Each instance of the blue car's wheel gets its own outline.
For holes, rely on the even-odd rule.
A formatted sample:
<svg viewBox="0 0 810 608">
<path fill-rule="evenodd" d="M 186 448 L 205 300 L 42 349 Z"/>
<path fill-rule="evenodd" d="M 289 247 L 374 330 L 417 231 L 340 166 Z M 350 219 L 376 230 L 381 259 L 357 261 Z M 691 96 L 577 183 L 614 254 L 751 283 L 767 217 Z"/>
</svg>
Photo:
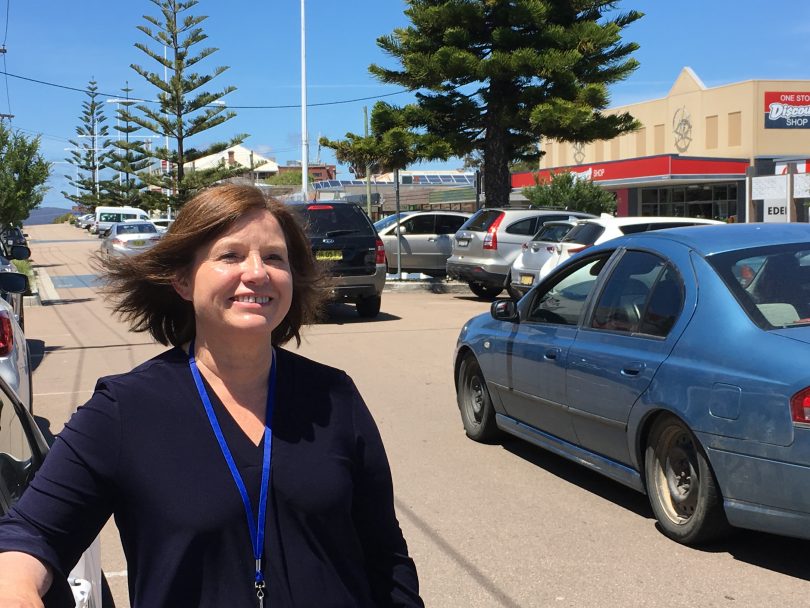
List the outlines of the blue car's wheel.
<svg viewBox="0 0 810 608">
<path fill-rule="evenodd" d="M 457 382 L 457 399 L 465 431 L 468 437 L 479 442 L 490 442 L 496 439 L 499 433 L 495 420 L 495 414 L 485 380 L 478 363 L 474 355 L 467 353 L 459 366 Z"/>
<path fill-rule="evenodd" d="M 664 534 L 677 541 L 686 544 L 698 544 L 713 540 L 727 533 L 729 527 L 723 508 L 722 498 L 711 468 L 699 443 L 691 431 L 679 420 L 672 416 L 665 416 L 657 420 L 651 431 L 646 449 L 645 472 L 647 490 L 652 509 Z"/>
</svg>

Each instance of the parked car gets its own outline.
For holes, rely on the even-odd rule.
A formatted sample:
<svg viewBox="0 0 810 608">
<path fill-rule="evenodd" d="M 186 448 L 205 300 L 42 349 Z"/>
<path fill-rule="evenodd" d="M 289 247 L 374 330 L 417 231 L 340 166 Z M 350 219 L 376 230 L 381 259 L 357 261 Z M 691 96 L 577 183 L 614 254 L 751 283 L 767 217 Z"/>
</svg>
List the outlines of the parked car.
<svg viewBox="0 0 810 608">
<path fill-rule="evenodd" d="M 315 203 L 302 201 L 288 203 L 309 236 L 315 258 L 326 265 L 332 278 L 330 285 L 334 300 L 354 303 L 360 317 L 371 318 L 378 316 L 381 306 L 381 299 L 386 277 L 385 248 L 372 223 L 363 210 L 353 203 L 334 201 Z"/>
<path fill-rule="evenodd" d="M 139 208 L 124 206 L 100 206 L 95 209 L 93 223 L 88 227 L 89 233 L 96 234 L 101 238 L 107 230 L 108 231 L 112 224 L 131 220 L 136 221 L 149 221 L 149 216 L 147 212 Z"/>
<path fill-rule="evenodd" d="M 4 375 L 0 373 L 0 516 L 5 515 L 19 499 L 30 483 L 48 453 L 48 445 L 33 417 L 13 389 L 6 381 Z M 80 558 L 76 566 L 68 575 L 68 583 L 76 608 L 113 608 L 113 601 L 109 589 L 105 584 L 101 569 L 99 542 L 97 538 Z"/>
<path fill-rule="evenodd" d="M 76 221 L 75 225 L 81 229 L 89 230 L 90 226 L 94 223 L 95 219 L 95 213 L 89 213 L 80 216 Z"/>
<path fill-rule="evenodd" d="M 397 228 L 399 228 L 399 250 L 401 270 L 405 272 L 421 273 L 433 276 L 444 276 L 446 272 L 446 264 L 452 249 L 452 237 L 470 216 L 470 213 L 441 210 L 435 211 L 414 212 L 406 215 L 397 222 L 395 216 L 389 216 L 378 221 L 374 225 L 385 246 L 386 262 L 389 274 L 397 271 Z"/>
<path fill-rule="evenodd" d="M 520 301 L 498 300 L 489 313 L 469 320 L 461 330 L 455 355 L 455 380 L 462 421 L 469 438 L 490 442 L 504 431 L 572 460 L 646 494 L 663 534 L 685 544 L 698 544 L 728 532 L 729 525 L 810 539 L 810 297 L 810 227 L 806 224 L 737 224 L 663 230 L 626 236 L 593 247 L 556 268 Z"/>
<path fill-rule="evenodd" d="M 591 214 L 558 210 L 485 208 L 476 212 L 459 230 L 454 236 L 451 256 L 447 261 L 446 269 L 448 277 L 467 282 L 472 292 L 481 298 L 495 298 L 504 288 L 511 287 L 511 267 L 521 248 L 546 222 L 580 218 L 595 217 Z"/>
<path fill-rule="evenodd" d="M 511 284 L 513 291 L 523 296 L 539 279 L 539 273 L 540 269 L 548 259 L 554 255 L 556 246 L 576 223 L 573 219 L 564 221 L 547 222 L 530 240 L 522 245 L 521 250 L 513 263 L 511 271 L 512 282 Z"/>
<path fill-rule="evenodd" d="M 156 226 L 148 221 L 117 222 L 111 226 L 101 244 L 101 252 L 107 255 L 133 255 L 145 251 L 159 242 L 160 234 Z"/>
<path fill-rule="evenodd" d="M 27 240 L 28 234 L 23 232 L 20 227 L 12 226 L 7 226 L 0 233 L 0 239 L 2 239 L 3 246 L 7 248 L 17 245 L 27 246 Z"/>
<path fill-rule="evenodd" d="M 33 411 L 32 372 L 30 354 L 23 330 L 18 320 L 17 314 L 12 305 L 6 298 L 10 295 L 20 296 L 28 290 L 28 277 L 24 274 L 7 270 L 0 272 L 0 292 L 7 295 L 0 299 L 0 378 L 13 389 L 15 393 L 29 411 Z"/>
<path fill-rule="evenodd" d="M 573 255 L 591 246 L 628 234 L 671 228 L 699 225 L 722 224 L 723 222 L 709 219 L 659 216 L 655 217 L 644 216 L 616 217 L 609 214 L 603 214 L 598 218 L 578 221 L 574 227 L 567 233 L 555 247 L 554 251 L 540 268 L 539 273 L 540 278 L 546 275 L 554 268 Z"/>
<path fill-rule="evenodd" d="M 170 226 L 174 223 L 174 219 L 159 218 L 157 219 L 152 219 L 151 221 L 157 228 L 160 233 L 166 232 Z"/>
</svg>

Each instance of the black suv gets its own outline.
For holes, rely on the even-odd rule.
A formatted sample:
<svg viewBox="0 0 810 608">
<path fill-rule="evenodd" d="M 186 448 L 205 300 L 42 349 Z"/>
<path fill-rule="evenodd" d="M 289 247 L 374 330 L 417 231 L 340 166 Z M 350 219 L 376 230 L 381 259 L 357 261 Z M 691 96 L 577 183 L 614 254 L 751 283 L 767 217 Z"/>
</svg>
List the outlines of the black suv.
<svg viewBox="0 0 810 608">
<path fill-rule="evenodd" d="M 315 258 L 326 263 L 332 277 L 330 286 L 335 300 L 355 303 L 358 314 L 362 317 L 372 318 L 378 316 L 386 275 L 385 248 L 369 218 L 360 207 L 352 203 L 337 201 L 299 202 L 288 203 L 297 215 L 310 239 Z"/>
</svg>

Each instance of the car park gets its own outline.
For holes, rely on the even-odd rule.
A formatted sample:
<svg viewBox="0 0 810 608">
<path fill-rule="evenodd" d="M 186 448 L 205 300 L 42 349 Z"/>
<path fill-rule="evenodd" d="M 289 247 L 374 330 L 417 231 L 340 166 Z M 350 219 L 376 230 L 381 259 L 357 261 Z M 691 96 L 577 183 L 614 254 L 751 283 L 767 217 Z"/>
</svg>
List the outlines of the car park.
<svg viewBox="0 0 810 608">
<path fill-rule="evenodd" d="M 0 374 L 0 516 L 5 515 L 19 499 L 30 483 L 46 456 L 48 449 L 46 440 L 31 414 L 6 380 L 4 374 Z M 97 538 L 82 555 L 74 569 L 68 574 L 68 583 L 76 608 L 111 608 L 114 603 L 101 573 L 100 546 Z"/>
<path fill-rule="evenodd" d="M 494 298 L 506 288 L 511 289 L 511 267 L 521 248 L 546 222 L 580 218 L 595 217 L 590 214 L 563 210 L 501 208 L 483 208 L 476 212 L 454 235 L 451 256 L 447 261 L 446 268 L 448 277 L 467 282 L 472 292 L 479 297 Z"/>
<path fill-rule="evenodd" d="M 489 313 L 470 319 L 461 330 L 455 355 L 454 375 L 461 417 L 467 435 L 478 442 L 494 441 L 503 431 L 551 451 L 647 494 L 661 532 L 683 544 L 700 544 L 729 532 L 730 526 L 810 539 L 810 349 L 810 227 L 806 224 L 737 224 L 670 229 L 630 235 L 595 245 L 555 269 L 519 301 L 497 300 Z"/>
<path fill-rule="evenodd" d="M 132 221 L 112 224 L 106 234 L 101 244 L 100 249 L 103 254 L 111 256 L 134 255 L 145 251 L 159 242 L 160 234 L 156 226 L 149 221 Z"/>
<path fill-rule="evenodd" d="M 444 276 L 446 272 L 446 264 L 452 250 L 452 237 L 472 214 L 462 212 L 439 210 L 408 213 L 397 222 L 395 216 L 389 216 L 378 221 L 374 225 L 385 246 L 386 262 L 389 274 L 396 272 L 398 267 L 397 258 L 399 252 L 399 268 L 405 272 L 426 274 L 432 276 Z"/>
<path fill-rule="evenodd" d="M 540 269 L 548 259 L 554 255 L 556 246 L 575 224 L 574 220 L 546 222 L 541 229 L 533 236 L 531 240 L 523 244 L 520 252 L 513 263 L 511 271 L 511 284 L 513 292 L 523 295 L 539 280 Z"/>
<path fill-rule="evenodd" d="M 617 217 L 604 213 L 598 218 L 578 221 L 564 237 L 555 246 L 554 250 L 539 269 L 539 277 L 543 277 L 560 264 L 573 255 L 591 246 L 628 234 L 671 228 L 699 225 L 721 224 L 722 222 L 710 219 L 660 216 L 656 217 L 641 216 Z"/>
<path fill-rule="evenodd" d="M 75 225 L 81 229 L 88 230 L 95 220 L 95 213 L 89 213 L 79 216 L 77 219 Z"/>
<path fill-rule="evenodd" d="M 373 318 L 379 314 L 386 277 L 385 248 L 371 221 L 360 207 L 352 203 L 336 201 L 321 202 L 288 202 L 309 237 L 315 259 L 324 264 L 331 278 L 329 288 L 335 301 L 355 304 L 357 312 L 363 318 Z"/>
</svg>

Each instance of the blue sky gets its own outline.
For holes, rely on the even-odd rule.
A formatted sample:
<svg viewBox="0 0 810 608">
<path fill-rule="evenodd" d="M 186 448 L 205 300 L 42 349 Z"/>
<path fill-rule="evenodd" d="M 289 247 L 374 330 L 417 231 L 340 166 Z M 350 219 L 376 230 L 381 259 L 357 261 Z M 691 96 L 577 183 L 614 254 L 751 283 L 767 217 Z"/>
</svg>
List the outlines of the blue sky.
<svg viewBox="0 0 810 608">
<path fill-rule="evenodd" d="M 689 65 L 708 87 L 747 79 L 810 79 L 810 4 L 788 0 L 755 1 L 639 0 L 619 2 L 621 10 L 638 9 L 646 16 L 625 30 L 625 37 L 642 45 L 635 56 L 642 65 L 628 80 L 611 88 L 613 106 L 665 96 L 681 69 Z M 135 97 L 152 98 L 156 92 L 129 67 L 133 62 L 158 72 L 159 65 L 133 46 L 135 42 L 153 43 L 136 28 L 144 14 L 157 15 L 157 8 L 147 0 L 0 0 L 0 15 L 6 47 L 5 69 L 9 74 L 81 89 L 94 77 L 104 100 L 119 96 L 127 80 Z M 348 131 L 363 133 L 363 105 L 371 107 L 379 96 L 398 92 L 400 87 L 381 84 L 368 74 L 368 64 L 396 65 L 376 46 L 376 38 L 408 23 L 403 0 L 334 2 L 323 0 L 307 0 L 307 47 L 308 123 L 311 161 L 318 157 L 318 135 L 339 139 Z M 202 73 L 224 64 L 231 68 L 210 84 L 212 91 L 232 84 L 238 89 L 225 98 L 230 106 L 298 105 L 300 101 L 300 1 L 201 0 L 191 13 L 210 16 L 203 24 L 209 37 L 205 44 L 221 49 L 199 65 Z M 0 112 L 13 114 L 12 126 L 30 135 L 41 134 L 43 155 L 55 164 L 44 206 L 70 206 L 60 192 L 69 188 L 62 176 L 74 170 L 64 162 L 69 138 L 73 138 L 85 96 L 81 93 L 11 77 L 0 78 Z M 199 148 L 237 133 L 250 133 L 245 145 L 282 163 L 300 159 L 301 115 L 299 109 L 239 109 L 237 118 L 189 142 Z M 406 93 L 384 98 L 390 103 L 405 104 L 412 98 Z M 115 125 L 115 103 L 106 103 L 107 125 Z M 367 97 L 367 101 L 316 106 L 312 105 Z M 329 150 L 320 150 L 321 161 L 335 162 Z M 351 177 L 346 168 L 338 168 L 342 177 Z M 451 160 L 445 165 L 454 168 L 460 163 Z"/>
</svg>

